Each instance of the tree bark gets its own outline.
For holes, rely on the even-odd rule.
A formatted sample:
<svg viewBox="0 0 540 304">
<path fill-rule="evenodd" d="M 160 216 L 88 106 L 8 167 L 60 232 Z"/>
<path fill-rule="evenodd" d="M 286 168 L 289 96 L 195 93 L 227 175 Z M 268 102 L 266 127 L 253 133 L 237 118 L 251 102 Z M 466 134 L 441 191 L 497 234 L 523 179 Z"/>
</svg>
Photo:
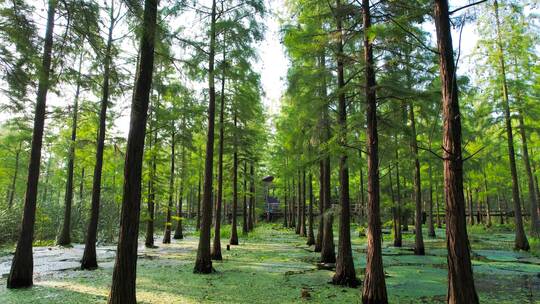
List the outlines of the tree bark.
<svg viewBox="0 0 540 304">
<path fill-rule="evenodd" d="M 217 199 L 215 204 L 216 208 L 214 223 L 214 239 L 211 251 L 211 258 L 214 260 L 222 260 L 221 245 L 221 216 L 223 200 L 223 164 L 224 142 L 224 123 L 225 101 L 225 72 L 224 68 L 222 72 L 220 104 L 219 125 L 219 131 L 218 162 Z M 225 62 L 226 56 L 224 51 L 222 61 Z"/>
<path fill-rule="evenodd" d="M 359 283 L 356 277 L 352 253 L 350 230 L 350 205 L 349 182 L 348 159 L 346 151 L 342 150 L 339 157 L 340 203 L 341 208 L 340 217 L 338 249 L 336 264 L 336 270 L 332 280 L 333 284 L 352 287 L 356 287 Z M 344 70 L 343 32 L 342 25 L 341 0 L 336 0 L 336 19 L 338 39 L 337 40 L 337 55 L 336 53 L 338 84 L 338 109 L 337 122 L 339 130 L 339 134 L 338 141 L 342 148 L 347 144 L 347 108 L 344 87 L 345 89 Z"/>
<path fill-rule="evenodd" d="M 178 215 L 177 226 L 173 238 L 178 240 L 184 238 L 183 231 L 183 212 L 184 190 L 184 180 L 185 176 L 184 171 L 186 167 L 186 162 L 185 155 L 186 157 L 185 145 L 182 145 L 181 156 L 180 171 L 180 182 L 179 191 L 178 210 L 177 217 Z M 182 130 L 186 124 L 182 123 Z"/>
<path fill-rule="evenodd" d="M 308 235 L 307 245 L 310 246 L 315 244 L 315 240 L 313 226 L 313 222 L 314 218 L 313 211 L 314 198 L 313 194 L 312 175 L 313 174 L 309 173 L 309 197 L 308 218 Z"/>
<path fill-rule="evenodd" d="M 394 230 L 394 247 L 402 247 L 402 225 L 401 221 L 402 217 L 401 206 L 401 180 L 399 168 L 399 157 L 398 140 L 396 134 L 395 139 L 396 147 L 395 151 L 396 165 L 396 186 L 397 190 L 396 197 L 396 212 Z"/>
<path fill-rule="evenodd" d="M 81 268 L 85 270 L 92 270 L 97 268 L 96 241 L 97 241 L 101 188 L 101 182 L 103 162 L 104 145 L 106 129 L 106 121 L 107 109 L 109 101 L 109 97 L 110 67 L 112 59 L 112 53 L 113 31 L 115 22 L 114 13 L 114 8 L 110 8 L 110 22 L 108 32 L 108 36 L 104 61 L 104 65 L 102 89 L 102 96 L 100 108 L 99 123 L 99 128 L 96 146 L 96 160 L 94 168 L 91 205 L 91 212 L 90 219 L 87 230 L 84 253 L 81 262 Z"/>
<path fill-rule="evenodd" d="M 324 161 L 320 159 L 319 164 L 319 200 L 318 204 L 319 212 L 319 221 L 316 239 L 315 244 L 314 252 L 321 252 L 322 248 L 323 233 L 324 227 L 324 215 L 323 194 L 324 190 L 323 185 L 324 181 L 323 180 Z"/>
<path fill-rule="evenodd" d="M 251 231 L 254 229 L 254 220 L 255 210 L 254 212 L 255 204 L 255 180 L 254 165 L 255 164 L 251 163 L 250 168 L 250 195 L 249 200 L 248 221 L 248 230 Z"/>
<path fill-rule="evenodd" d="M 362 5 L 364 32 L 364 46 L 365 74 L 366 84 L 365 88 L 367 108 L 366 107 L 367 125 L 368 185 L 368 211 L 367 245 L 365 278 L 363 286 L 362 301 L 364 304 L 379 303 L 388 303 L 382 259 L 380 207 L 379 170 L 378 145 L 376 85 L 375 68 L 373 56 L 373 47 L 372 42 L 369 37 L 369 33 L 371 26 L 371 17 L 369 0 L 362 0 Z"/>
<path fill-rule="evenodd" d="M 508 89 L 506 77 L 506 72 L 500 25 L 499 13 L 497 0 L 494 0 L 494 6 L 497 29 L 497 45 L 499 54 L 500 74 L 501 72 L 502 82 L 503 108 L 505 119 L 508 148 L 508 154 L 510 166 L 510 170 L 512 179 L 512 197 L 514 205 L 514 214 L 516 230 L 514 249 L 528 251 L 530 248 L 524 229 L 521 207 L 519 188 L 514 148 L 513 135 L 508 93 Z"/>
<path fill-rule="evenodd" d="M 211 258 L 210 245 L 210 233 L 212 221 L 212 190 L 213 168 L 214 142 L 215 116 L 215 101 L 216 97 L 215 90 L 214 68 L 216 36 L 216 0 L 212 0 L 212 7 L 210 33 L 209 71 L 209 95 L 208 118 L 208 128 L 206 149 L 205 170 L 202 207 L 202 218 L 200 235 L 196 261 L 194 269 L 194 273 L 210 273 L 213 271 Z"/>
<path fill-rule="evenodd" d="M 141 194 L 141 179 L 147 116 L 154 64 L 154 53 L 156 25 L 158 0 L 145 0 L 145 5 L 139 54 L 140 58 L 135 81 L 131 110 L 130 131 L 129 130 L 125 159 L 123 194 L 118 245 L 112 280 L 112 284 L 108 304 L 136 304 L 135 288 L 138 240 Z"/>
<path fill-rule="evenodd" d="M 148 217 L 146 229 L 146 233 L 145 246 L 148 248 L 155 248 L 154 239 L 155 206 L 155 184 L 154 182 L 156 175 L 157 168 L 156 151 L 155 151 L 157 143 L 157 129 L 155 123 L 157 120 L 157 101 L 156 106 L 152 107 L 150 115 L 154 114 L 153 120 L 150 116 L 150 131 L 153 132 L 149 138 L 150 147 L 152 155 L 151 160 L 150 176 L 148 184 L 148 195 L 147 200 Z"/>
<path fill-rule="evenodd" d="M 238 196 L 238 147 L 236 141 L 234 142 L 233 165 L 233 192 L 232 215 L 232 221 L 230 243 L 232 245 L 238 245 L 237 220 Z M 235 130 L 237 127 L 237 115 L 235 111 L 234 118 L 234 124 Z"/>
<path fill-rule="evenodd" d="M 174 197 L 174 186 L 175 164 L 175 128 L 174 124 L 171 124 L 171 129 L 173 130 L 171 136 L 171 148 L 170 165 L 169 188 L 169 195 L 166 216 L 165 227 L 164 231 L 163 244 L 170 244 L 171 242 L 172 218 L 171 220 Z"/>
<path fill-rule="evenodd" d="M 415 203 L 415 242 L 414 253 L 417 255 L 425 255 L 424 240 L 423 242 L 422 223 L 423 214 L 422 205 L 422 197 L 420 168 L 420 164 L 418 156 L 418 148 L 416 130 L 416 126 L 414 110 L 414 107 L 411 102 L 409 105 L 409 117 L 411 125 L 410 129 L 411 131 L 411 151 L 412 153 L 414 166 L 413 167 L 414 187 L 413 196 Z"/>
<path fill-rule="evenodd" d="M 463 162 L 461 144 L 461 120 L 458 96 L 458 91 L 454 60 L 448 4 L 448 0 L 435 0 L 434 7 L 434 14 L 440 65 L 440 72 L 442 96 L 443 122 L 443 146 L 444 182 L 446 209 L 446 235 L 448 255 L 448 286 L 447 303 L 469 303 L 473 304 L 479 302 L 474 283 L 465 218 L 465 200 L 463 192 Z"/>
<path fill-rule="evenodd" d="M 51 59 L 52 55 L 54 22 L 57 0 L 49 0 L 48 3 L 47 23 L 45 35 L 42 62 L 39 74 L 38 88 L 35 109 L 35 114 L 31 148 L 27 179 L 26 195 L 20 232 L 16 248 L 7 282 L 7 288 L 23 288 L 33 286 L 33 266 L 32 245 L 34 230 L 37 192 L 39 177 L 41 158 L 41 154 L 45 117 L 47 93 L 50 86 Z"/>
<path fill-rule="evenodd" d="M 434 226 L 433 213 L 433 184 L 432 167 L 430 162 L 428 160 L 429 187 L 429 199 L 428 206 L 429 210 L 428 211 L 429 215 L 428 224 L 428 236 L 435 239 L 436 235 Z"/>
<path fill-rule="evenodd" d="M 306 178 L 305 169 L 303 169 L 302 171 L 301 178 L 299 175 L 299 190 L 301 194 L 300 205 L 300 222 L 301 220 L 300 229 L 300 236 L 302 237 L 306 237 L 307 235 L 306 222 L 306 215 L 305 217 L 306 209 Z"/>
<path fill-rule="evenodd" d="M 540 224 L 538 210 L 538 202 L 535 189 L 535 184 L 533 175 L 529 156 L 527 139 L 524 120 L 523 115 L 520 110 L 519 117 L 519 126 L 522 143 L 522 151 L 524 164 L 527 175 L 528 181 L 528 188 L 530 203 L 531 220 L 531 224 L 530 231 L 532 236 L 539 237 L 540 235 Z"/>
<path fill-rule="evenodd" d="M 75 147 L 77 131 L 78 107 L 78 102 L 80 91 L 80 79 L 82 64 L 82 57 L 83 53 L 82 50 L 79 61 L 79 65 L 76 82 L 76 91 L 74 99 L 72 118 L 72 127 L 71 138 L 68 157 L 67 180 L 66 184 L 64 217 L 62 229 L 57 241 L 57 245 L 64 246 L 71 244 L 71 213 L 73 198 L 73 175 L 74 169 Z"/>
<path fill-rule="evenodd" d="M 242 216 L 243 220 L 242 225 L 242 231 L 244 235 L 247 235 L 249 230 L 248 231 L 247 218 L 247 209 L 248 211 L 247 204 L 247 161 L 248 160 L 244 159 L 243 174 L 243 209 Z M 284 220 L 284 227 L 286 227 L 286 215 L 285 213 Z M 286 196 L 285 198 L 285 210 L 286 208 Z"/>
</svg>

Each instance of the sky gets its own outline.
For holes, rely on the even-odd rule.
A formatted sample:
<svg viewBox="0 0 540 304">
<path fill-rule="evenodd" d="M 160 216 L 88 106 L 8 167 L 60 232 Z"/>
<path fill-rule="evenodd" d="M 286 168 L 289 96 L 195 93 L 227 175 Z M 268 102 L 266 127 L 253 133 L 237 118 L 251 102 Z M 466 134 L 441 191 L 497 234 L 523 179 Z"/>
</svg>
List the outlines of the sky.
<svg viewBox="0 0 540 304">
<path fill-rule="evenodd" d="M 267 111 L 270 116 L 277 115 L 280 109 L 280 99 L 286 87 L 286 78 L 288 66 L 288 60 L 286 56 L 284 48 L 280 41 L 280 19 L 286 16 L 285 0 L 266 0 L 269 13 L 266 17 L 266 31 L 265 38 L 257 47 L 259 58 L 255 64 L 255 69 L 259 71 L 264 92 L 263 102 Z M 461 46 L 461 60 L 459 65 L 458 74 L 468 73 L 470 69 L 470 64 L 466 58 L 471 52 L 478 39 L 474 29 L 474 24 L 467 24 L 463 30 Z M 129 125 L 129 106 L 130 96 L 126 96 L 116 102 L 122 104 L 122 115 L 115 122 L 114 129 L 122 136 L 127 136 Z M 70 103 L 70 95 L 67 96 L 65 100 L 50 96 L 48 101 L 49 105 L 61 105 Z M 450 0 L 451 9 L 469 3 L 469 0 Z M 459 33 L 454 31 L 453 35 L 454 41 L 454 47 L 458 48 L 458 41 Z M 434 25 L 428 22 L 425 26 L 426 30 L 434 33 Z M 9 116 L 5 113 L 0 113 L 0 123 L 6 120 Z"/>
</svg>

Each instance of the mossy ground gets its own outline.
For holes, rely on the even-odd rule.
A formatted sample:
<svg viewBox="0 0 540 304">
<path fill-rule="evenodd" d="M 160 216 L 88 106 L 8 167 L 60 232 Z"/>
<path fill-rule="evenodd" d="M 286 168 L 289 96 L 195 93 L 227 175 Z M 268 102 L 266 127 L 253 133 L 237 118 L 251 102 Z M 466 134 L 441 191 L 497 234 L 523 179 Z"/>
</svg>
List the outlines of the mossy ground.
<svg viewBox="0 0 540 304">
<path fill-rule="evenodd" d="M 206 275 L 197 275 L 192 272 L 198 238 L 192 234 L 185 239 L 166 246 L 158 243 L 158 249 L 139 248 L 137 283 L 137 296 L 140 303 L 298 303 L 302 302 L 325 303 L 359 303 L 361 289 L 344 288 L 328 284 L 334 272 L 326 270 L 319 270 L 316 266 L 318 255 L 305 245 L 305 239 L 298 237 L 291 231 L 282 229 L 277 225 L 260 225 L 249 237 L 240 237 L 240 246 L 233 246 L 230 251 L 223 250 L 224 261 L 213 263 L 217 273 Z M 476 285 L 481 301 L 487 303 L 540 303 L 540 259 L 529 254 L 511 251 L 513 236 L 510 232 L 486 233 L 479 232 L 471 236 Z M 405 234 L 403 248 L 392 248 L 390 235 L 384 235 L 384 261 L 387 278 L 387 288 L 391 303 L 444 303 L 446 291 L 446 252 L 443 230 L 437 230 L 438 239 L 426 238 L 426 257 L 414 256 L 410 249 L 414 241 L 412 234 Z M 75 266 L 57 270 L 53 269 L 35 274 L 35 287 L 23 290 L 6 290 L 5 285 L 5 269 L 0 280 L 0 303 L 105 303 L 111 281 L 113 261 L 110 248 L 103 248 L 99 269 L 91 272 L 77 270 Z M 75 264 L 79 246 L 72 248 L 54 248 L 42 250 L 48 260 L 53 256 L 62 256 L 55 263 L 66 262 Z M 360 238 L 354 233 L 353 248 L 358 278 L 362 278 L 365 265 L 365 238 Z M 9 256 L 0 261 L 0 267 L 9 262 Z M 226 244 L 228 240 L 222 239 L 222 245 Z M 309 299 L 301 296 L 309 293 Z"/>
</svg>

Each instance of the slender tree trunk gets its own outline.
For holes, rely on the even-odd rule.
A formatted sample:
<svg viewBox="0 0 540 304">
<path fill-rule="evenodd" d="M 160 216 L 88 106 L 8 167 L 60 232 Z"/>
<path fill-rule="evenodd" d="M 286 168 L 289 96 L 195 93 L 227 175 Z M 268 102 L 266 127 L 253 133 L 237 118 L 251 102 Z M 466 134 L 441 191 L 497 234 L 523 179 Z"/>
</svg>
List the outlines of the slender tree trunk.
<svg viewBox="0 0 540 304">
<path fill-rule="evenodd" d="M 486 221 L 486 225 L 487 227 L 491 227 L 492 224 L 491 213 L 490 199 L 488 185 L 487 177 L 485 172 L 485 168 L 483 168 L 482 173 L 483 173 L 484 183 L 485 198 L 486 208 L 486 217 L 487 215 Z"/>
<path fill-rule="evenodd" d="M 210 245 L 210 234 L 212 218 L 212 190 L 214 143 L 215 113 L 215 102 L 216 96 L 215 92 L 214 69 L 216 30 L 216 0 L 212 0 L 212 5 L 210 39 L 209 66 L 209 95 L 208 118 L 208 130 L 206 150 L 205 169 L 204 185 L 202 207 L 202 219 L 199 243 L 198 248 L 196 262 L 194 270 L 195 273 L 210 273 L 213 271 L 211 258 Z"/>
<path fill-rule="evenodd" d="M 350 233 L 350 205 L 349 182 L 348 159 L 346 152 L 341 152 L 339 159 L 340 201 L 341 210 L 340 215 L 338 250 L 336 265 L 336 270 L 332 280 L 334 284 L 342 285 L 352 287 L 356 287 L 359 283 L 356 276 L 352 254 L 351 238 Z M 337 44 L 337 57 L 338 95 L 338 110 L 337 121 L 339 129 L 339 135 L 338 140 L 340 145 L 345 146 L 347 142 L 347 108 L 344 87 L 345 87 L 344 72 L 343 31 L 342 27 L 341 4 L 340 0 L 336 0 L 336 6 L 337 10 L 336 19 L 338 35 Z"/>
<path fill-rule="evenodd" d="M 234 144 L 233 163 L 233 193 L 232 216 L 232 221 L 230 243 L 232 245 L 238 245 L 237 220 L 238 198 L 238 146 L 235 140 Z M 237 127 L 237 114 L 235 111 L 234 116 L 234 124 L 235 130 Z"/>
<path fill-rule="evenodd" d="M 413 159 L 414 167 L 413 165 L 414 187 L 413 196 L 415 203 L 416 210 L 415 215 L 415 244 L 414 251 L 416 255 L 424 255 L 425 252 L 422 229 L 422 220 L 423 216 L 422 203 L 422 197 L 420 168 L 420 164 L 418 156 L 418 150 L 416 130 L 416 125 L 415 118 L 414 107 L 411 102 L 409 105 L 409 117 L 411 125 L 410 129 L 411 131 L 411 148 Z"/>
<path fill-rule="evenodd" d="M 108 300 L 108 304 L 136 304 L 135 286 L 140 208 L 141 196 L 141 178 L 147 115 L 154 63 L 154 49 L 158 0 L 145 0 L 145 7 L 143 19 L 142 34 L 140 45 L 140 59 L 137 71 L 132 102 L 130 127 L 125 158 L 123 195 L 120 224 L 120 228 L 115 265 L 113 272 L 111 291 Z"/>
<path fill-rule="evenodd" d="M 468 207 L 469 219 L 469 223 L 470 225 L 474 225 L 474 221 L 473 206 L 472 196 L 471 191 L 472 191 L 470 187 L 470 181 L 467 190 L 467 195 Z"/>
<path fill-rule="evenodd" d="M 87 270 L 92 270 L 97 268 L 96 241 L 97 241 L 101 188 L 101 182 L 103 162 L 104 146 L 106 127 L 106 121 L 107 109 L 109 101 L 109 97 L 110 67 L 112 59 L 112 54 L 113 30 L 115 25 L 114 8 L 110 8 L 110 20 L 107 43 L 104 61 L 104 65 L 102 89 L 102 96 L 100 108 L 98 135 L 96 145 L 96 160 L 94 168 L 91 205 L 91 211 L 90 220 L 88 224 L 84 253 L 81 262 L 81 268 Z"/>
<path fill-rule="evenodd" d="M 173 238 L 176 239 L 184 239 L 183 230 L 183 209 L 184 187 L 184 180 L 185 176 L 184 171 L 186 167 L 186 162 L 185 155 L 186 157 L 185 144 L 182 147 L 181 165 L 180 169 L 181 171 L 180 176 L 180 180 L 178 208 L 178 212 L 177 216 L 178 216 L 177 226 Z M 181 124 L 184 128 L 185 123 Z"/>
<path fill-rule="evenodd" d="M 285 178 L 284 180 L 284 210 L 284 215 L 283 213 L 284 220 L 283 224 L 284 228 L 288 228 L 289 223 L 288 218 L 288 184 L 287 184 L 288 182 Z"/>
<path fill-rule="evenodd" d="M 296 221 L 295 233 L 300 235 L 302 223 L 301 214 L 301 198 L 302 200 L 301 194 L 302 196 L 301 187 L 301 177 L 299 171 L 298 172 L 298 179 L 296 185 L 295 184 L 297 194 L 295 198 L 295 208 L 296 206 L 295 215 L 296 218 L 295 223 Z M 294 181 L 293 184 L 294 186 Z"/>
<path fill-rule="evenodd" d="M 202 176 L 201 172 L 199 172 L 197 196 L 197 212 L 196 227 L 196 231 L 199 231 L 201 226 L 201 192 Z"/>
<path fill-rule="evenodd" d="M 301 177 L 299 177 L 299 182 L 302 181 L 299 184 L 299 190 L 301 194 L 300 207 L 300 222 L 301 220 L 300 229 L 300 236 L 305 237 L 307 236 L 306 222 L 306 218 L 305 214 L 306 210 L 306 176 L 304 168 L 302 171 Z"/>
<path fill-rule="evenodd" d="M 242 226 L 242 231 L 244 235 L 248 235 L 247 214 L 247 209 L 248 211 L 247 204 L 247 161 L 245 158 L 244 162 L 243 171 L 243 210 L 242 215 L 243 219 Z M 286 227 L 286 216 L 283 218 L 285 219 L 284 223 L 284 227 Z M 285 204 L 286 204 L 286 200 L 287 198 L 285 196 Z M 286 205 L 285 206 L 286 209 Z"/>
<path fill-rule="evenodd" d="M 435 185 L 435 189 L 436 197 L 435 195 L 436 211 L 436 216 L 437 228 L 441 229 L 442 227 L 442 223 L 440 215 L 439 195 L 438 183 L 436 183 Z"/>
<path fill-rule="evenodd" d="M 323 159 L 323 171 L 322 175 L 323 181 L 323 190 L 322 203 L 324 207 L 323 218 L 323 236 L 321 250 L 321 263 L 327 263 L 331 264 L 336 262 L 335 249 L 333 233 L 333 217 L 331 191 L 331 167 L 330 158 L 327 154 Z M 324 105 L 322 113 L 323 117 L 323 125 L 322 129 L 323 137 L 323 142 L 325 143 L 329 141 L 331 137 L 329 107 L 328 103 Z M 322 79 L 322 85 L 321 94 L 323 100 L 327 100 L 327 85 L 326 78 L 323 74 Z M 326 59 L 323 52 L 321 59 L 321 69 L 326 70 Z"/>
<path fill-rule="evenodd" d="M 523 115 L 520 110 L 519 117 L 519 126 L 522 143 L 522 151 L 524 164 L 527 175 L 528 181 L 528 188 L 530 203 L 531 220 L 531 224 L 530 231 L 532 236 L 539 237 L 540 235 L 540 224 L 538 210 L 538 202 L 535 189 L 535 184 L 533 175 L 529 156 L 527 139 L 524 120 Z"/>
<path fill-rule="evenodd" d="M 148 248 L 155 248 L 154 239 L 154 232 L 155 210 L 155 182 L 157 167 L 156 153 L 157 137 L 157 129 L 155 123 L 157 120 L 157 101 L 155 107 L 152 107 L 150 115 L 154 115 L 153 120 L 150 116 L 150 129 L 151 133 L 149 139 L 151 155 L 151 161 L 150 176 L 148 184 L 148 195 L 147 200 L 148 217 L 146 229 L 146 233 L 145 246 Z"/>
<path fill-rule="evenodd" d="M 444 183 L 446 207 L 446 236 L 448 255 L 448 287 L 447 302 L 456 304 L 465 303 L 475 304 L 479 302 L 474 283 L 465 218 L 465 200 L 463 192 L 463 162 L 461 144 L 461 118 L 459 106 L 457 81 L 455 70 L 449 13 L 447 0 L 434 0 L 434 17 L 435 21 L 440 65 L 440 76 L 441 80 L 443 117 Z"/>
<path fill-rule="evenodd" d="M 366 205 L 365 198 L 364 181 L 363 166 L 361 165 L 359 167 L 360 188 L 359 190 L 360 194 L 360 208 L 359 219 L 362 220 L 365 218 L 365 203 Z M 359 150 L 359 158 L 361 164 L 362 157 L 362 152 L 363 151 Z"/>
<path fill-rule="evenodd" d="M 37 192 L 41 158 L 41 152 L 45 117 L 47 93 L 49 88 L 49 77 L 51 69 L 51 62 L 53 42 L 54 17 L 57 3 L 56 0 L 48 0 L 48 13 L 41 69 L 39 73 L 38 89 L 35 110 L 34 124 L 33 131 L 29 165 L 28 170 L 26 194 L 21 227 L 16 249 L 7 281 L 7 288 L 25 288 L 33 285 L 33 266 L 32 245 L 34 230 Z"/>
<path fill-rule="evenodd" d="M 310 171 L 309 176 L 309 197 L 308 218 L 308 236 L 307 245 L 310 246 L 315 244 L 315 239 L 313 225 L 314 225 L 313 220 L 314 222 L 313 208 L 314 200 L 312 179 L 312 174 Z"/>
<path fill-rule="evenodd" d="M 428 160 L 429 187 L 429 201 L 428 206 L 429 210 L 428 211 L 429 215 L 428 228 L 428 236 L 435 239 L 436 235 L 434 226 L 433 215 L 433 184 L 432 167 L 430 162 Z"/>
<path fill-rule="evenodd" d="M 82 50 L 79 61 L 79 65 L 76 83 L 76 91 L 74 101 L 72 119 L 72 129 L 70 145 L 68 157 L 67 180 L 66 184 L 64 217 L 62 229 L 57 241 L 57 245 L 64 246 L 71 244 L 71 213 L 73 198 L 73 175 L 74 169 L 75 147 L 77 129 L 78 107 L 78 102 L 80 91 L 80 77 L 82 65 L 82 57 L 83 53 Z"/>
<path fill-rule="evenodd" d="M 323 221 L 324 215 L 323 194 L 324 190 L 323 185 L 323 179 L 324 161 L 320 159 L 319 164 L 319 200 L 318 204 L 319 212 L 319 222 L 317 232 L 317 236 L 316 236 L 314 252 L 321 252 L 322 246 L 323 235 L 324 223 L 324 219 Z"/>
<path fill-rule="evenodd" d="M 248 228 L 251 232 L 254 228 L 255 206 L 255 180 L 254 165 L 255 164 L 251 163 L 250 168 L 250 191 L 248 221 Z"/>
<path fill-rule="evenodd" d="M 217 188 L 218 186 L 217 197 L 215 204 L 216 209 L 214 216 L 215 216 L 214 221 L 214 239 L 211 251 L 211 258 L 214 260 L 222 260 L 221 245 L 221 224 L 222 220 L 221 216 L 223 200 L 223 164 L 224 142 L 224 123 L 225 101 L 225 70 L 222 71 L 220 104 L 219 125 L 218 172 Z M 226 56 L 224 51 L 223 56 L 223 62 L 225 62 Z M 227 213 L 225 211 L 224 220 Z"/>
<path fill-rule="evenodd" d="M 505 66 L 504 53 L 500 28 L 500 23 L 497 0 L 494 0 L 494 8 L 496 17 L 497 33 L 497 43 L 499 54 L 500 71 L 502 79 L 503 108 L 505 119 L 507 137 L 508 147 L 508 154 L 510 166 L 510 170 L 512 179 L 512 196 L 514 205 L 516 234 L 514 248 L 517 250 L 523 250 L 528 251 L 530 248 L 524 229 L 520 199 L 519 186 L 514 149 L 513 134 L 507 84 Z"/>
<path fill-rule="evenodd" d="M 16 152 L 14 173 L 13 175 L 12 182 L 9 189 L 8 194 L 8 209 L 11 209 L 13 206 L 14 197 L 16 192 L 16 183 L 18 175 L 19 168 L 20 154 L 22 150 L 22 142 L 23 141 L 19 142 L 19 146 Z"/>
<path fill-rule="evenodd" d="M 170 244 L 171 242 L 172 218 L 171 220 L 174 197 L 174 186 L 175 164 L 175 128 L 174 124 L 171 124 L 171 129 L 173 130 L 171 136 L 171 148 L 170 165 L 169 188 L 169 195 L 166 216 L 165 227 L 164 231 L 163 244 Z"/>
<path fill-rule="evenodd" d="M 397 205 L 396 208 L 396 212 L 394 232 L 394 247 L 402 247 L 402 225 L 401 221 L 402 217 L 401 198 L 401 180 L 399 167 L 400 163 L 398 144 L 398 139 L 396 134 L 395 139 L 396 147 L 395 151 L 396 165 L 396 186 L 397 190 L 396 201 Z"/>
<path fill-rule="evenodd" d="M 368 35 L 371 28 L 371 17 L 369 0 L 362 0 L 364 33 L 364 44 L 365 74 L 366 84 L 365 88 L 367 108 L 366 107 L 367 125 L 368 175 L 368 209 L 367 246 L 365 276 L 362 295 L 362 302 L 365 304 L 378 303 L 388 303 L 382 259 L 380 207 L 379 170 L 378 145 L 377 114 L 376 81 L 372 42 Z"/>
</svg>

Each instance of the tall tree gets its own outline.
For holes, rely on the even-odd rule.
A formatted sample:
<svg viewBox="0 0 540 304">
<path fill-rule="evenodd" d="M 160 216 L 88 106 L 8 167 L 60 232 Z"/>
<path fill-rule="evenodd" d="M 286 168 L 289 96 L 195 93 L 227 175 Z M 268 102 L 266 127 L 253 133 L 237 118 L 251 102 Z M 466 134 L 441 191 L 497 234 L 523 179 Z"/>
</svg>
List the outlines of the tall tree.
<svg viewBox="0 0 540 304">
<path fill-rule="evenodd" d="M 502 102 L 507 136 L 508 154 L 512 183 L 512 198 L 514 205 L 514 213 L 516 234 L 515 235 L 515 249 L 528 251 L 530 247 L 524 230 L 519 189 L 519 184 L 516 165 L 513 136 L 513 132 L 509 100 L 509 96 L 506 72 L 506 66 L 502 41 L 500 20 L 499 16 L 498 1 L 494 0 L 494 7 L 497 32 L 497 38 L 498 56 L 501 80 L 502 82 Z"/>
<path fill-rule="evenodd" d="M 83 51 L 81 51 L 76 79 L 76 90 L 72 112 L 72 124 L 71 137 L 68 158 L 67 178 L 64 205 L 65 203 L 64 217 L 63 226 L 57 241 L 57 244 L 63 246 L 71 244 L 71 219 L 72 211 L 71 213 L 73 198 L 73 187 L 74 189 L 73 180 L 74 167 L 75 151 L 75 147 L 77 132 L 78 108 L 81 83 L 81 71 L 82 67 Z"/>
<path fill-rule="evenodd" d="M 141 186 L 142 164 L 148 107 L 154 64 L 154 53 L 158 0 L 145 0 L 143 19 L 141 26 L 142 34 L 140 42 L 139 57 L 132 101 L 130 127 L 125 158 L 123 194 L 119 238 L 110 294 L 108 300 L 108 304 L 136 304 L 136 293 L 135 288 L 139 222 L 141 198 Z"/>
<path fill-rule="evenodd" d="M 461 121 L 456 72 L 453 49 L 448 4 L 448 0 L 435 0 L 434 5 L 434 18 L 436 27 L 437 43 L 439 55 L 441 87 L 442 95 L 443 129 L 443 143 L 444 187 L 446 207 L 446 239 L 448 254 L 448 286 L 447 303 L 479 303 L 474 283 L 466 224 L 465 207 L 465 200 L 463 190 L 463 163 L 461 142 L 462 138 Z"/>
<path fill-rule="evenodd" d="M 96 245 L 98 229 L 99 214 L 101 195 L 102 172 L 103 166 L 103 158 L 105 143 L 106 124 L 107 110 L 109 102 L 110 92 L 110 83 L 112 59 L 113 36 L 113 32 L 120 14 L 115 11 L 113 0 L 109 9 L 109 16 L 110 20 L 106 46 L 104 57 L 103 77 L 99 117 L 99 126 L 96 144 L 96 153 L 92 189 L 91 209 L 86 236 L 85 246 L 82 260 L 81 261 L 81 268 L 87 270 L 92 270 L 97 268 L 97 262 Z"/>
<path fill-rule="evenodd" d="M 352 254 L 350 230 L 350 206 L 349 183 L 348 158 L 347 154 L 345 150 L 341 150 L 339 158 L 339 178 L 340 206 L 341 206 L 339 231 L 338 252 L 336 263 L 336 271 L 332 280 L 334 284 L 344 285 L 352 287 L 356 287 L 358 283 L 356 276 Z M 336 59 L 337 63 L 338 91 L 338 130 L 339 128 L 338 138 L 339 144 L 344 148 L 347 144 L 347 109 L 345 93 L 344 60 L 343 35 L 343 12 L 340 0 L 336 0 L 337 48 Z"/>
<path fill-rule="evenodd" d="M 209 66 L 208 70 L 209 92 L 208 117 L 208 132 L 206 144 L 206 152 L 204 177 L 203 196 L 201 205 L 202 222 L 201 222 L 199 242 L 194 272 L 197 273 L 210 273 L 213 271 L 211 258 L 210 245 L 210 233 L 212 222 L 212 190 L 213 168 L 214 142 L 215 116 L 215 98 L 216 100 L 214 65 L 215 64 L 216 24 L 217 13 L 216 8 L 216 0 L 212 0 L 212 4 L 210 30 Z"/>
<path fill-rule="evenodd" d="M 362 300 L 364 304 L 373 303 L 388 303 L 382 259 L 381 236 L 380 203 L 379 164 L 378 147 L 377 112 L 376 80 L 374 59 L 373 56 L 373 42 L 370 37 L 370 33 L 372 24 L 369 0 L 362 0 L 362 9 L 364 33 L 364 40 L 365 82 L 367 134 L 368 176 L 368 199 L 367 214 L 368 218 L 367 239 L 366 268 L 362 296 Z"/>
<path fill-rule="evenodd" d="M 48 5 L 47 22 L 45 35 L 41 68 L 40 67 L 37 95 L 35 109 L 34 123 L 32 139 L 25 201 L 20 233 L 7 282 L 7 288 L 21 288 L 28 287 L 33 285 L 33 267 L 32 244 L 34 231 L 37 191 L 41 159 L 41 152 L 43 137 L 46 107 L 47 94 L 50 87 L 50 79 L 52 55 L 53 43 L 53 35 L 55 15 L 57 4 L 57 0 L 49 0 Z"/>
</svg>

